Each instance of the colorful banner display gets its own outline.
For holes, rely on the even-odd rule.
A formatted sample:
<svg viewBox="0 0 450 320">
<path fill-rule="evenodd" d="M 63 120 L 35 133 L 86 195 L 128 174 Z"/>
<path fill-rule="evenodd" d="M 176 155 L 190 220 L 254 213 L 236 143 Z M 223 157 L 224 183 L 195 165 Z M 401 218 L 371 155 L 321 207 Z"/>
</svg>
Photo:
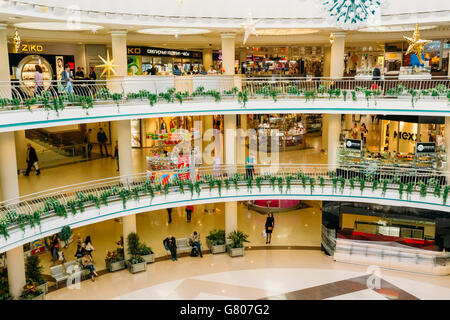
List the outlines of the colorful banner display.
<svg viewBox="0 0 450 320">
<path fill-rule="evenodd" d="M 177 166 L 178 172 L 178 178 L 181 180 L 189 180 L 190 176 L 189 171 L 190 165 L 189 156 L 179 156 L 178 159 L 178 168 Z"/>
</svg>

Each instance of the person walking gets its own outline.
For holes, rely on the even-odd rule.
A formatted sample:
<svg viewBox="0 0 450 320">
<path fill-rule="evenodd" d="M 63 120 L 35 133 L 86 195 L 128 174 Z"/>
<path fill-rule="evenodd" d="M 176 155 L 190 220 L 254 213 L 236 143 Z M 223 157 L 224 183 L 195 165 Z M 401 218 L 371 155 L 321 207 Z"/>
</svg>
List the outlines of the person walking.
<svg viewBox="0 0 450 320">
<path fill-rule="evenodd" d="M 190 237 L 190 242 L 192 242 L 192 246 L 196 249 L 199 254 L 201 258 L 203 257 L 201 249 L 200 238 L 199 234 L 195 231 L 194 231 L 192 235 Z"/>
<path fill-rule="evenodd" d="M 92 142 L 92 130 L 90 127 L 85 135 L 84 140 L 87 150 L 87 156 L 90 157 L 91 155 L 91 151 L 93 147 Z"/>
<path fill-rule="evenodd" d="M 98 133 L 97 134 L 97 139 L 99 144 L 100 152 L 100 153 L 103 158 L 103 147 L 104 147 L 107 158 L 109 156 L 106 143 L 107 143 L 108 140 L 106 135 L 102 128 L 100 128 Z"/>
<path fill-rule="evenodd" d="M 29 142 L 27 145 L 27 156 L 26 160 L 27 164 L 27 168 L 26 171 L 25 176 L 29 176 L 31 169 L 34 166 L 38 175 L 40 175 L 40 170 L 38 164 L 38 158 L 35 150 L 31 145 Z"/>
<path fill-rule="evenodd" d="M 83 244 L 82 245 L 83 248 L 88 255 L 92 256 L 92 252 L 95 250 L 93 246 L 92 247 L 91 238 L 90 236 L 87 236 Z"/>
<path fill-rule="evenodd" d="M 253 154 L 249 154 L 249 155 L 246 159 L 246 167 L 245 165 L 246 171 L 246 179 L 250 178 L 249 177 L 253 178 L 254 172 L 254 159 L 255 161 Z"/>
<path fill-rule="evenodd" d="M 173 261 L 177 261 L 177 253 L 176 238 L 171 235 L 170 235 L 165 239 L 163 240 L 163 244 L 166 250 L 169 250 L 171 254 L 172 260 Z"/>
<path fill-rule="evenodd" d="M 119 171 L 119 159 L 118 144 L 118 140 L 116 140 L 114 155 L 115 160 L 116 158 L 117 164 L 117 171 Z"/>
<path fill-rule="evenodd" d="M 41 95 L 44 90 L 43 77 L 43 73 L 42 69 L 40 65 L 36 64 L 35 67 L 35 82 L 36 88 L 35 95 Z"/>
<path fill-rule="evenodd" d="M 266 244 L 270 244 L 271 242 L 271 238 L 274 226 L 274 220 L 273 213 L 271 212 L 269 212 L 266 221 L 265 225 L 267 237 L 266 240 Z"/>
<path fill-rule="evenodd" d="M 170 224 L 172 221 L 172 216 L 171 216 L 173 208 L 167 208 L 168 216 L 168 220 L 169 218 L 168 223 Z"/>
<path fill-rule="evenodd" d="M 363 145 L 366 145 L 366 139 L 368 131 L 365 124 L 363 123 L 361 126 L 361 138 Z"/>
<path fill-rule="evenodd" d="M 187 218 L 187 222 L 191 222 L 191 215 L 194 210 L 194 207 L 190 205 L 188 206 L 187 206 L 185 210 L 186 210 Z"/>
<path fill-rule="evenodd" d="M 52 256 L 53 265 L 55 265 L 56 261 L 57 259 L 58 261 L 58 253 L 61 245 L 61 241 L 58 234 L 53 234 L 50 241 L 50 248 Z"/>
<path fill-rule="evenodd" d="M 358 127 L 356 123 L 355 123 L 353 128 L 352 129 L 351 133 L 352 139 L 358 139 Z"/>
<path fill-rule="evenodd" d="M 64 88 L 64 91 L 68 93 L 72 93 L 74 92 L 73 87 L 73 77 L 71 73 L 70 65 L 68 64 L 65 65 L 65 70 L 62 71 L 61 76 L 61 83 Z"/>
</svg>

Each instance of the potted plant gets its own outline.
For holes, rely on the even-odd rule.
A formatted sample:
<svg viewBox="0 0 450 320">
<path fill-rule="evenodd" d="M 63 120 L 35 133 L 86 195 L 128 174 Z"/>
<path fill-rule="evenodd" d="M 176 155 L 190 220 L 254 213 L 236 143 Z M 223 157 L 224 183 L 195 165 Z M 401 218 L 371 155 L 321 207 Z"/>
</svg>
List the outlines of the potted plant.
<svg viewBox="0 0 450 320">
<path fill-rule="evenodd" d="M 112 272 L 124 269 L 126 268 L 125 264 L 124 255 L 124 249 L 122 248 L 118 248 L 112 252 L 108 251 L 105 259 L 105 263 L 107 268 L 109 272 Z"/>
<path fill-rule="evenodd" d="M 142 257 L 140 254 L 140 247 L 139 238 L 137 234 L 133 232 L 128 235 L 127 240 L 128 248 L 128 252 L 130 256 L 130 259 L 126 262 L 129 270 L 132 274 L 143 271 L 146 271 L 147 267 L 147 263 Z"/>
<path fill-rule="evenodd" d="M 9 290 L 9 286 L 7 273 L 7 269 L 5 267 L 0 273 L 0 300 L 11 300 L 14 298 L 10 295 Z"/>
<path fill-rule="evenodd" d="M 42 290 L 37 288 L 35 283 L 30 280 L 27 280 L 27 282 L 23 288 L 21 296 L 18 298 L 21 300 L 45 300 L 45 294 Z"/>
<path fill-rule="evenodd" d="M 146 262 L 147 263 L 153 263 L 155 259 L 154 256 L 154 254 L 151 248 L 146 245 L 145 243 L 141 243 L 139 246 L 139 253 Z"/>
<path fill-rule="evenodd" d="M 206 236 L 207 244 L 212 254 L 221 253 L 222 253 L 226 252 L 225 239 L 225 230 L 217 230 L 215 229 L 211 231 L 207 237 Z"/>
<path fill-rule="evenodd" d="M 29 280 L 35 284 L 37 289 L 43 290 L 44 294 L 48 293 L 48 285 L 47 281 L 43 278 L 42 274 L 42 270 L 43 268 L 40 264 L 40 260 L 38 256 L 36 255 L 31 255 L 26 258 L 25 269 L 26 279 Z"/>
<path fill-rule="evenodd" d="M 248 236 L 240 231 L 236 230 L 235 230 L 228 235 L 227 239 L 231 242 L 227 245 L 229 254 L 232 257 L 239 256 L 243 256 L 244 254 L 244 242 L 250 242 L 247 240 Z"/>
</svg>

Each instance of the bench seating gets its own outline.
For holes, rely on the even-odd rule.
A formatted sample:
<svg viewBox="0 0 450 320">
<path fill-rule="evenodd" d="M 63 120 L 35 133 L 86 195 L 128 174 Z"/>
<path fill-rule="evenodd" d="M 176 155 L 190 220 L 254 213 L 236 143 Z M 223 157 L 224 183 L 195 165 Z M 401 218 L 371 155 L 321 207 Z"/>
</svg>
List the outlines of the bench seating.
<svg viewBox="0 0 450 320">
<path fill-rule="evenodd" d="M 177 253 L 191 252 L 191 251 L 193 247 L 189 245 L 188 239 L 186 238 L 178 238 L 177 240 L 176 238 Z M 166 248 L 167 255 L 169 256 L 171 255 L 170 250 L 167 250 Z M 201 247 L 202 249 L 202 246 Z"/>
<path fill-rule="evenodd" d="M 56 283 L 56 287 L 58 288 L 58 283 L 66 280 L 73 274 L 79 273 L 81 280 L 83 280 L 90 274 L 89 270 L 84 268 L 81 263 L 81 259 L 70 261 L 63 264 L 54 266 L 50 268 L 51 275 L 54 279 Z"/>
</svg>

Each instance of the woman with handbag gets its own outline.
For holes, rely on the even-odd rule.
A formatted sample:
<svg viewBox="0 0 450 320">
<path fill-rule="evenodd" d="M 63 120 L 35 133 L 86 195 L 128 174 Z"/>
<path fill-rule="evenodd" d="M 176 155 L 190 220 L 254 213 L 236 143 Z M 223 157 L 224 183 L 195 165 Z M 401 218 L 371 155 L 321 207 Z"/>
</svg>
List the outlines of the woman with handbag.
<svg viewBox="0 0 450 320">
<path fill-rule="evenodd" d="M 271 236 L 273 231 L 274 225 L 274 220 L 273 213 L 271 212 L 269 212 L 266 221 L 265 225 L 267 237 L 266 240 L 266 244 L 270 244 L 271 240 Z"/>
</svg>

